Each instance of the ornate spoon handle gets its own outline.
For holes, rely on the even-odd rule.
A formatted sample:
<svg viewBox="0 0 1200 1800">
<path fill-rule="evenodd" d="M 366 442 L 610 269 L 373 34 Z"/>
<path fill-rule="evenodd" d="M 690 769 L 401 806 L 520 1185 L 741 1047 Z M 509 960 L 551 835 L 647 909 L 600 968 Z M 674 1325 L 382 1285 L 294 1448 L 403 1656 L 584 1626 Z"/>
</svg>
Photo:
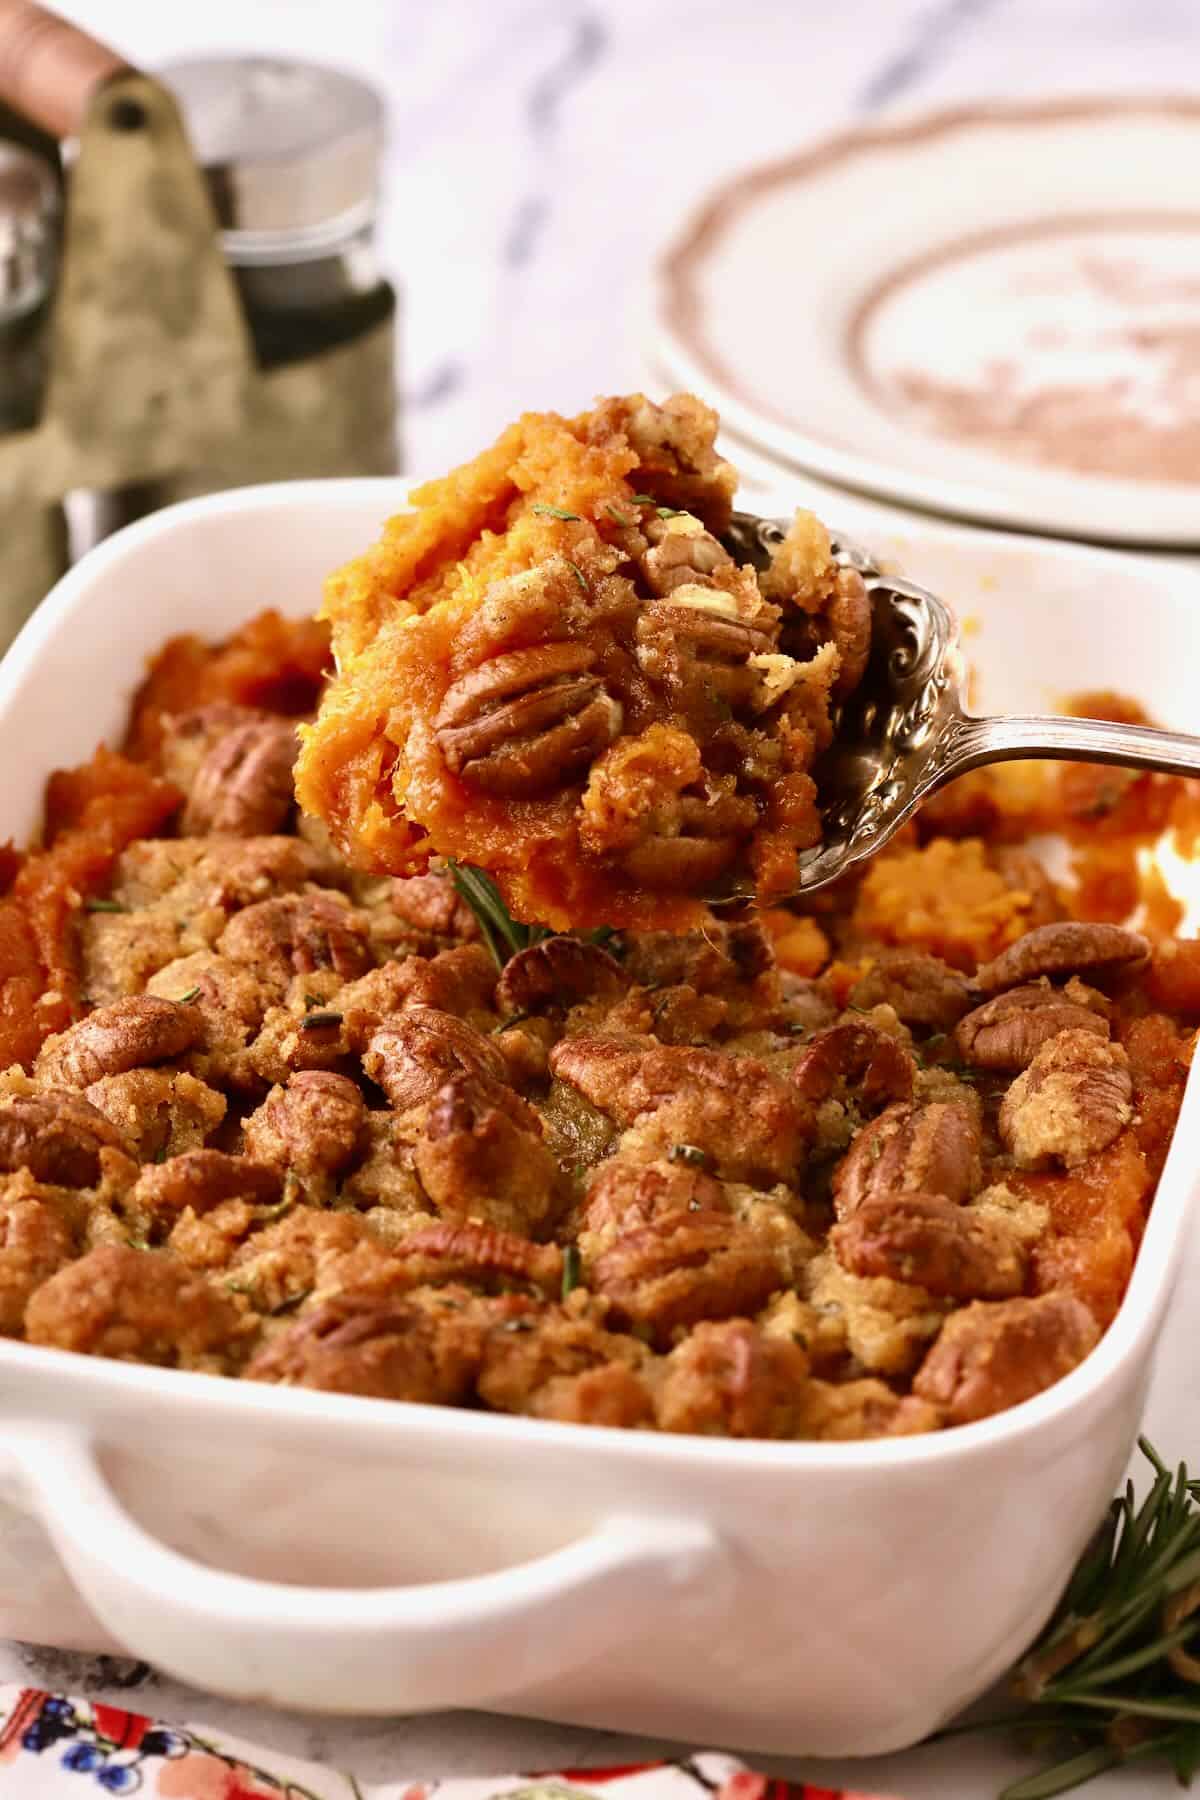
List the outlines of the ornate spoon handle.
<svg viewBox="0 0 1200 1800">
<path fill-rule="evenodd" d="M 995 761 L 1037 758 L 1086 761 L 1140 768 L 1182 776 L 1200 776 L 1200 737 L 1136 725 L 1067 717 L 960 717 L 948 723 L 936 785 L 967 771 Z"/>
</svg>

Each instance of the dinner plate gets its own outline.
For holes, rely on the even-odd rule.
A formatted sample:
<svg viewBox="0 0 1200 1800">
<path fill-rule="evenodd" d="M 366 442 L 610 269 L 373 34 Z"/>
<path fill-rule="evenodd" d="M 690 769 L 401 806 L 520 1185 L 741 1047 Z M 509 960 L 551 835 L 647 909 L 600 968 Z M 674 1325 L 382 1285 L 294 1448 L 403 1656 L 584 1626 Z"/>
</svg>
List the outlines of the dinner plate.
<svg viewBox="0 0 1200 1800">
<path fill-rule="evenodd" d="M 670 382 L 703 393 L 719 407 L 727 428 L 775 461 L 890 500 L 973 520 L 1101 541 L 1170 547 L 1200 542 L 1200 99 L 1158 97 L 977 105 L 849 131 L 781 162 L 749 170 L 712 194 L 688 222 L 657 268 L 654 355 Z"/>
</svg>

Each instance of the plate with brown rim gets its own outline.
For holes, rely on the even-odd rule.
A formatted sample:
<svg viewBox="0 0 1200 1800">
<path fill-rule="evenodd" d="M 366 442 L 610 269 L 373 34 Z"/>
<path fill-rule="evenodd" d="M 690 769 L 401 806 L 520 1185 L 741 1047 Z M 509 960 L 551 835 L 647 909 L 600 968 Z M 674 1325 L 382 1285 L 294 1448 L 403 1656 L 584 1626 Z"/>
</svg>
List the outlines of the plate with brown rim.
<svg viewBox="0 0 1200 1800">
<path fill-rule="evenodd" d="M 977 521 L 1101 541 L 1167 546 L 1200 545 L 1200 192 L 1200 100 L 1162 96 L 981 104 L 850 130 L 780 162 L 748 170 L 711 194 L 658 264 L 655 359 L 670 381 L 710 396 L 730 430 L 775 461 L 880 498 Z"/>
</svg>

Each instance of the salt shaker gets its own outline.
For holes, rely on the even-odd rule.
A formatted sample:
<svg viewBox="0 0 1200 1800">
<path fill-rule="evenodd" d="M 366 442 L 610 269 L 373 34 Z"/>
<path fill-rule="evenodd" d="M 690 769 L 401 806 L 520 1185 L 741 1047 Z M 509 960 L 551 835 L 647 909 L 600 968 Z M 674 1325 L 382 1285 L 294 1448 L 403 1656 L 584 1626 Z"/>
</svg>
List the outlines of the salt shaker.
<svg viewBox="0 0 1200 1800">
<path fill-rule="evenodd" d="M 57 255 L 61 208 L 59 182 L 52 166 L 23 145 L 0 141 L 0 433 L 26 431 L 37 424 L 45 382 L 45 333 Z M 32 501 L 6 504 L 0 494 L 5 562 L 5 613 L 0 619 L 0 647 L 6 645 L 25 617 L 67 566 L 67 534 L 62 508 Z"/>
<path fill-rule="evenodd" d="M 225 256 L 241 296 L 259 365 L 263 370 L 315 358 L 391 327 L 397 299 L 377 266 L 373 236 L 385 115 L 380 98 L 371 86 L 335 69 L 277 57 L 231 56 L 178 59 L 158 72 L 179 103 L 192 149 L 209 182 Z M 165 503 L 230 484 L 230 471 L 190 470 L 170 479 L 123 490 L 103 514 L 106 529 Z M 365 434 L 354 446 L 354 466 L 323 469 L 329 475 L 392 473 L 397 466 L 396 421 L 390 410 L 373 440 Z M 253 481 L 260 473 L 252 466 L 236 470 L 236 480 Z"/>
</svg>

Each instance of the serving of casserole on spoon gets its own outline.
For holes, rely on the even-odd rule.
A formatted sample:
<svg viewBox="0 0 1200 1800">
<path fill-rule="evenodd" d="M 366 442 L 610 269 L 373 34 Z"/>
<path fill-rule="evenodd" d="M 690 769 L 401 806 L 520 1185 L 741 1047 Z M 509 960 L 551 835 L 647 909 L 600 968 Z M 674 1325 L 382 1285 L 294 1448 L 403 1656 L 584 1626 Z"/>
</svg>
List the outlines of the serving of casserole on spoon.
<svg viewBox="0 0 1200 1800">
<path fill-rule="evenodd" d="M 325 599 L 336 667 L 297 763 L 297 796 L 355 865 L 393 874 L 417 873 L 440 855 L 486 870 L 515 918 L 563 929 L 605 926 L 683 930 L 701 923 L 712 903 L 753 899 L 765 904 L 825 885 L 886 843 L 930 792 L 964 770 L 1019 755 L 1085 757 L 1198 774 L 1200 743 L 1161 732 L 1078 720 L 976 721 L 961 708 L 955 621 L 944 603 L 880 571 L 804 511 L 785 523 L 733 512 L 736 472 L 715 453 L 716 414 L 688 394 L 657 404 L 639 395 L 605 400 L 575 419 L 528 413 L 471 463 L 417 490 L 377 543 L 328 581 Z"/>
</svg>

